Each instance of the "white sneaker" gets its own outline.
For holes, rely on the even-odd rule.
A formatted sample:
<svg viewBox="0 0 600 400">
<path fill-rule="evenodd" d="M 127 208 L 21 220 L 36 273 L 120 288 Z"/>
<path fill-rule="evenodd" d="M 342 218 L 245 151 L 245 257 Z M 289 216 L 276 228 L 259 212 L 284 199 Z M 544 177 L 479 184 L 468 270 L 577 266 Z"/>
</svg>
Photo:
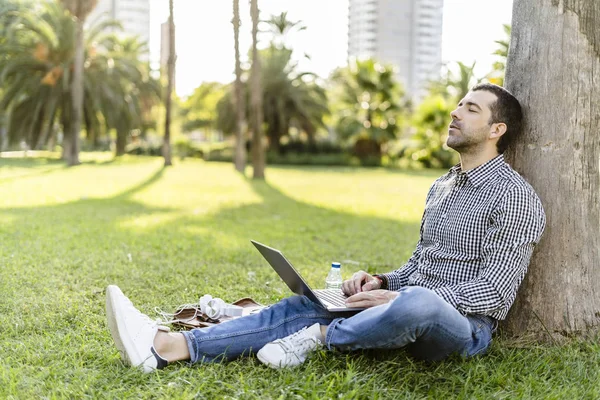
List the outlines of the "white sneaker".
<svg viewBox="0 0 600 400">
<path fill-rule="evenodd" d="M 116 346 L 119 350 L 122 358 L 125 363 L 135 367 L 142 367 L 145 373 L 164 368 L 168 362 L 158 355 L 154 348 L 153 343 L 158 330 L 169 331 L 168 327 L 161 326 L 135 308 L 131 302 L 117 286 L 109 285 L 106 290 L 106 310 L 109 329 Z"/>
<path fill-rule="evenodd" d="M 279 368 L 294 367 L 302 364 L 306 359 L 309 353 L 317 349 L 322 346 L 320 338 L 321 336 L 320 325 L 316 323 L 282 339 L 279 339 L 266 344 L 263 348 L 258 351 L 257 358 L 264 364 L 273 368 Z"/>
</svg>

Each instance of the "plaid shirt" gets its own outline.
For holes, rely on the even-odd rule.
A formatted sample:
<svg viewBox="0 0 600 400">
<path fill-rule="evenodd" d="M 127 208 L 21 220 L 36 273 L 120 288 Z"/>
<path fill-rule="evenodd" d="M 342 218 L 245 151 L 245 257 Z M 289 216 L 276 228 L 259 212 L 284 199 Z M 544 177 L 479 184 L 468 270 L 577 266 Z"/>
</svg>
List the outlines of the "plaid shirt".
<svg viewBox="0 0 600 400">
<path fill-rule="evenodd" d="M 540 200 L 530 185 L 504 161 L 504 156 L 500 155 L 482 165 L 466 172 L 461 171 L 460 165 L 452 167 L 449 172 L 435 181 L 428 193 L 420 230 L 420 239 L 412 256 L 402 268 L 379 276 L 383 281 L 383 289 L 396 290 L 408 285 L 421 286 L 432 290 L 463 314 L 474 314 L 485 315 L 500 320 L 505 318 L 516 296 L 517 290 L 525 275 L 534 247 L 541 237 L 545 224 L 545 215 Z"/>
</svg>

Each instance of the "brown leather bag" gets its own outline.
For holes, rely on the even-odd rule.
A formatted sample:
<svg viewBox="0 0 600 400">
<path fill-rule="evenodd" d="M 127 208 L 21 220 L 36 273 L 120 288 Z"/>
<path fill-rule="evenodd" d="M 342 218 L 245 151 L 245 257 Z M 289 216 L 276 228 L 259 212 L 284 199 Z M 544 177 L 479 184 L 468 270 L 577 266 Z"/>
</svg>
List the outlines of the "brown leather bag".
<svg viewBox="0 0 600 400">
<path fill-rule="evenodd" d="M 184 307 L 176 310 L 173 317 L 172 324 L 177 327 L 184 329 L 204 328 L 235 319 L 244 316 L 259 312 L 262 309 L 266 307 L 250 298 L 242 298 L 231 304 L 243 307 L 242 315 L 233 317 L 227 316 L 221 317 L 218 319 L 212 319 L 202 312 L 199 305 Z"/>
</svg>

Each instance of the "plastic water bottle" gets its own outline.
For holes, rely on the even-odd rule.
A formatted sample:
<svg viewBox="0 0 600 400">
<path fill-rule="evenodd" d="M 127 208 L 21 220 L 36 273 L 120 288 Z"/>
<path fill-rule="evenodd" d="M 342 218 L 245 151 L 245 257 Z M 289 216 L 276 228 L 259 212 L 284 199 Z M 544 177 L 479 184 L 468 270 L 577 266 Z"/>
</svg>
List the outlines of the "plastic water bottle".
<svg viewBox="0 0 600 400">
<path fill-rule="evenodd" d="M 343 281 L 341 273 L 341 264 L 337 262 L 333 262 L 330 270 L 328 274 L 325 282 L 326 286 L 326 289 L 341 289 Z"/>
</svg>

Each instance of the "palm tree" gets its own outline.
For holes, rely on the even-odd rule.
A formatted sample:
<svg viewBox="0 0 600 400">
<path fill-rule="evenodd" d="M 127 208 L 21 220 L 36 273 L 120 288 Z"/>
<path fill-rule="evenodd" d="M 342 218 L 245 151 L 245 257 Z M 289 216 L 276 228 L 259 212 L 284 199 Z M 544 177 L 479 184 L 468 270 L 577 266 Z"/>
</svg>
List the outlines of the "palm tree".
<svg viewBox="0 0 600 400">
<path fill-rule="evenodd" d="M 476 62 L 474 61 L 472 65 L 467 65 L 461 62 L 457 62 L 458 69 L 458 73 L 450 73 L 448 76 L 447 85 L 451 88 L 456 92 L 455 97 L 457 101 L 465 97 L 469 91 L 471 87 L 478 83 L 480 80 L 475 77 L 474 69 L 475 69 Z"/>
<path fill-rule="evenodd" d="M 83 109 L 84 81 L 83 82 L 84 64 L 84 23 L 86 18 L 95 7 L 98 0 L 61 0 L 62 4 L 72 15 L 76 19 L 75 42 L 74 67 L 73 72 L 73 79 L 71 87 L 72 93 L 72 120 L 69 135 L 64 136 L 70 138 L 65 141 L 65 153 L 68 166 L 79 165 L 79 138 Z"/>
<path fill-rule="evenodd" d="M 290 127 L 294 126 L 298 129 L 305 132 L 310 143 L 314 141 L 317 128 L 324 127 L 323 118 L 328 112 L 325 90 L 316 81 L 316 75 L 309 73 L 301 73 L 296 70 L 297 64 L 291 61 L 292 50 L 287 48 L 278 39 L 294 28 L 299 26 L 299 22 L 292 22 L 287 19 L 287 14 L 283 13 L 267 22 L 272 26 L 273 37 L 269 48 L 258 51 L 257 57 L 253 56 L 260 64 L 260 82 L 263 125 L 266 129 L 270 151 L 278 151 L 281 138 L 288 135 Z M 236 126 L 234 122 L 238 117 L 237 111 L 244 114 L 244 110 L 236 107 L 235 98 L 241 97 L 241 102 L 254 92 L 252 86 L 244 88 L 243 82 L 239 82 L 240 92 L 228 93 L 218 102 L 216 127 L 224 133 L 229 134 L 236 132 Z M 253 118 L 254 114 L 252 102 L 245 110 L 245 114 Z M 249 85 L 256 82 L 253 74 Z"/>
<path fill-rule="evenodd" d="M 325 128 L 323 117 L 329 113 L 325 89 L 318 84 L 314 74 L 297 72 L 295 63 L 291 62 L 291 51 L 285 48 L 279 49 L 272 46 L 259 52 L 261 64 L 262 99 L 262 111 L 270 151 L 276 152 L 280 150 L 280 140 L 288 134 L 291 127 L 295 127 L 306 134 L 310 143 L 314 143 L 316 133 L 319 128 Z M 227 134 L 233 134 L 236 128 L 234 123 L 236 114 L 234 95 L 230 87 L 217 106 L 217 115 L 216 128 Z M 248 97 L 249 90 L 244 86 L 243 91 L 244 98 Z M 247 107 L 245 111 L 247 115 L 251 115 L 252 111 Z"/>
<path fill-rule="evenodd" d="M 306 29 L 306 26 L 302 25 L 300 21 L 292 21 L 287 18 L 287 12 L 283 12 L 278 15 L 273 15 L 270 19 L 266 21 L 268 24 L 271 32 L 273 36 L 273 43 L 276 47 L 280 49 L 285 47 L 285 37 L 288 33 L 294 29 L 301 31 Z"/>
<path fill-rule="evenodd" d="M 0 3 L 0 46 L 7 41 L 8 28 L 10 27 L 14 19 L 14 18 L 25 5 L 19 1 L 4 1 Z M 8 142 L 7 132 L 5 127 L 6 121 L 6 117 L 3 111 L 0 108 L 0 152 L 4 150 Z M 0 53 L 0 64 L 5 64 L 8 54 L 4 53 Z M 4 98 L 2 87 L 0 87 L 0 98 Z"/>
<path fill-rule="evenodd" d="M 135 38 L 125 38 L 121 39 L 114 35 L 107 35 L 98 44 L 107 50 L 102 54 L 90 59 L 87 73 L 90 77 L 86 86 L 86 93 L 95 89 L 100 89 L 93 95 L 94 101 L 86 101 L 86 120 L 89 125 L 88 129 L 100 126 L 98 115 L 102 114 L 106 127 L 115 129 L 117 134 L 116 147 L 116 157 L 124 154 L 128 136 L 133 129 L 143 127 L 144 107 L 150 107 L 159 102 L 161 89 L 159 82 L 151 77 L 148 64 L 139 61 L 140 55 L 147 52 L 147 44 L 140 42 Z"/>
<path fill-rule="evenodd" d="M 71 130 L 73 104 L 71 87 L 72 79 L 71 69 L 73 61 L 75 22 L 57 2 L 44 2 L 16 14 L 5 41 L 0 42 L 0 57 L 4 58 L 0 66 L 0 84 L 5 90 L 0 103 L 0 110 L 6 110 L 10 143 L 25 141 L 31 149 L 55 141 L 55 123 L 59 120 L 65 133 Z M 83 115 L 88 134 L 97 135 L 103 126 L 114 128 L 123 121 L 138 121 L 139 102 L 148 92 L 146 85 L 154 86 L 155 93 L 157 84 L 149 79 L 149 69 L 135 57 L 145 48 L 132 39 L 119 40 L 113 35 L 101 35 L 105 27 L 119 27 L 115 22 L 107 21 L 91 28 L 86 35 L 85 50 L 84 100 Z"/>
<path fill-rule="evenodd" d="M 183 132 L 191 132 L 200 129 L 206 129 L 207 138 L 215 129 L 217 114 L 217 106 L 221 100 L 230 89 L 230 87 L 217 82 L 205 82 L 198 86 L 194 91 L 180 106 L 180 115 L 182 119 L 182 125 L 181 127 Z M 237 110 L 234 110 L 232 117 L 235 126 L 237 123 L 235 116 Z M 244 109 L 242 111 L 245 117 Z"/>
<path fill-rule="evenodd" d="M 493 64 L 492 71 L 488 76 L 490 82 L 498 85 L 503 86 L 504 82 L 504 78 L 509 49 L 510 45 L 511 29 L 511 25 L 507 24 L 504 24 L 503 27 L 505 38 L 500 40 L 494 41 L 499 47 L 492 53 L 498 57 L 498 60 Z"/>
<path fill-rule="evenodd" d="M 175 34 L 173 4 L 173 0 L 169 0 L 169 53 L 167 67 L 167 85 L 165 97 L 165 108 L 166 112 L 165 123 L 165 131 L 162 149 L 164 160 L 164 166 L 172 166 L 170 140 L 171 129 L 172 99 L 175 63 L 176 59 L 175 48 L 175 41 L 174 36 Z"/>
<path fill-rule="evenodd" d="M 441 95 L 446 98 L 455 103 L 459 101 L 467 94 L 471 87 L 482 81 L 482 78 L 477 78 L 475 74 L 475 68 L 476 62 L 473 62 L 470 66 L 462 62 L 456 62 L 455 64 L 457 70 L 447 66 L 445 66 L 445 72 L 442 79 L 430 82 L 429 93 L 435 95 Z"/>
<path fill-rule="evenodd" d="M 314 143 L 317 127 L 324 127 L 323 116 L 329 113 L 325 91 L 316 82 L 316 75 L 309 73 L 297 73 L 296 68 L 297 64 L 291 61 L 292 49 L 285 46 L 285 38 L 293 30 L 302 31 L 307 28 L 299 21 L 292 21 L 288 19 L 287 12 L 283 12 L 278 15 L 274 15 L 267 21 L 272 35 L 271 45 L 267 51 L 263 51 L 261 55 L 264 65 L 262 77 L 264 95 L 263 99 L 265 120 L 268 126 L 267 135 L 269 139 L 269 150 L 278 152 L 280 139 L 287 134 L 292 123 L 305 132 L 310 143 Z"/>
<path fill-rule="evenodd" d="M 244 136 L 245 115 L 245 111 L 243 87 L 241 78 L 242 72 L 240 62 L 239 39 L 240 18 L 239 11 L 239 0 L 233 0 L 233 20 L 232 20 L 234 31 L 235 68 L 235 73 L 236 77 L 234 86 L 235 88 L 236 125 L 236 142 L 234 160 L 236 170 L 243 173 L 245 169 L 246 161 L 246 152 Z"/>
<path fill-rule="evenodd" d="M 261 58 L 263 91 L 263 112 L 266 125 L 270 151 L 278 152 L 280 148 L 280 140 L 283 136 L 287 135 L 292 124 L 296 124 L 298 128 L 306 133 L 310 142 L 314 142 L 314 138 L 317 128 L 324 127 L 323 116 L 328 114 L 327 101 L 325 90 L 316 83 L 314 74 L 308 73 L 300 73 L 296 71 L 297 64 L 291 61 L 292 51 L 286 48 L 278 48 L 273 45 L 260 53 Z"/>
<path fill-rule="evenodd" d="M 252 34 L 252 56 L 251 79 L 251 91 L 252 127 L 253 131 L 252 144 L 252 153 L 253 175 L 253 179 L 264 179 L 265 175 L 265 151 L 262 139 L 263 111 L 262 106 L 262 89 L 260 80 L 261 76 L 261 72 L 260 59 L 257 46 L 258 43 L 257 38 L 259 18 L 259 12 L 257 0 L 251 0 Z"/>
<path fill-rule="evenodd" d="M 411 138 L 404 154 L 409 160 L 416 162 L 427 168 L 448 168 L 458 162 L 458 154 L 445 145 L 448 131 L 449 116 L 455 103 L 450 103 L 448 99 L 438 94 L 433 94 L 425 98 L 416 109 L 412 117 L 412 125 L 415 129 L 415 133 Z"/>
<path fill-rule="evenodd" d="M 16 13 L 8 29 L 7 40 L 0 44 L 0 53 L 3 59 L 0 65 L 0 80 L 5 92 L 0 104 L 0 109 L 7 112 L 8 139 L 11 144 L 23 140 L 32 148 L 36 148 L 44 132 L 48 132 L 48 127 L 52 126 L 65 97 L 70 97 L 69 90 L 70 85 L 62 85 L 63 80 L 70 82 L 70 68 L 72 64 L 75 45 L 75 23 L 59 4 L 47 2 L 37 5 L 30 9 L 23 9 Z M 64 110 L 63 117 L 70 116 L 72 110 Z M 66 118 L 69 124 L 71 118 Z M 15 35 L 16 31 L 22 34 Z M 70 124 L 63 127 L 69 128 Z"/>
<path fill-rule="evenodd" d="M 354 145 L 354 151 L 363 163 L 372 162 L 378 163 L 381 156 L 382 145 L 397 137 L 404 107 L 403 102 L 403 92 L 399 84 L 395 80 L 393 68 L 382 65 L 371 59 L 361 61 L 357 60 L 348 67 L 340 69 L 334 72 L 333 79 L 337 86 L 336 90 L 337 100 L 340 105 L 340 110 L 338 116 L 337 131 L 343 139 Z"/>
</svg>

